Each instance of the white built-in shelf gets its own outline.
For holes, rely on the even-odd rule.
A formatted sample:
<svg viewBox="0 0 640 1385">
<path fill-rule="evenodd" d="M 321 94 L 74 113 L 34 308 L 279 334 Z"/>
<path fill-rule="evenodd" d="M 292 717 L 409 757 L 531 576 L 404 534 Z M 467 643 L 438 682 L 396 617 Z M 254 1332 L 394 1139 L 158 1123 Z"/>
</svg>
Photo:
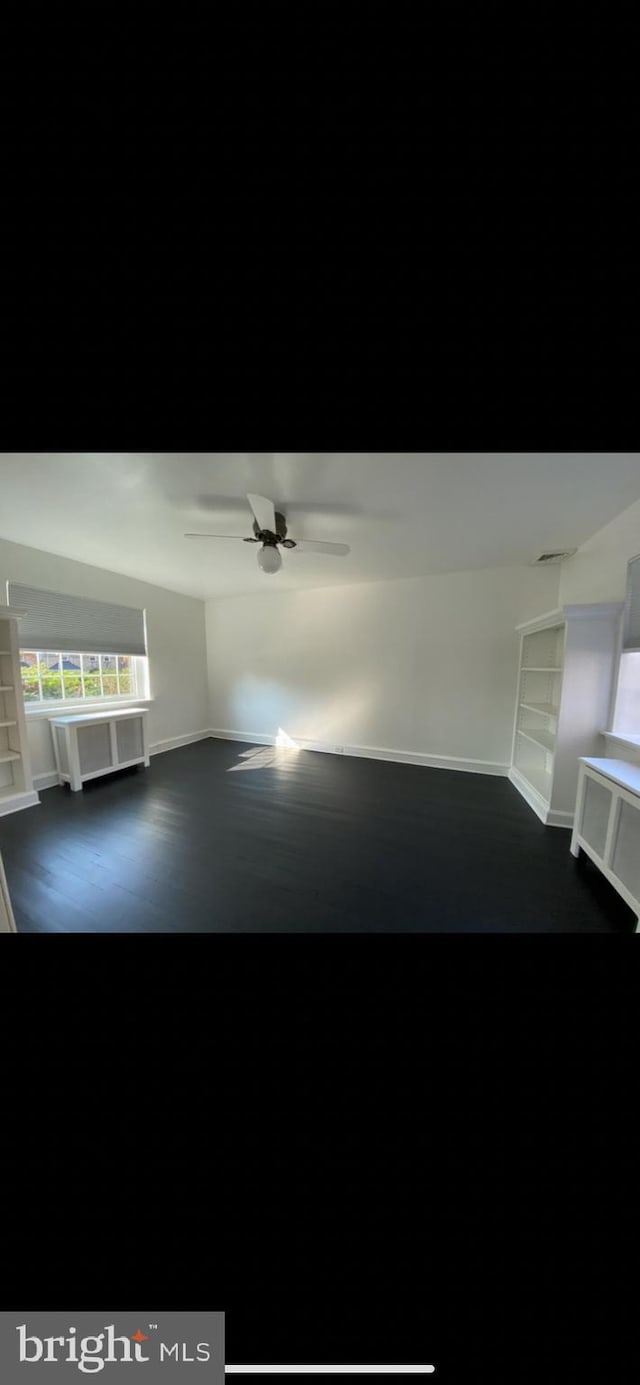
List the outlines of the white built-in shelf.
<svg viewBox="0 0 640 1385">
<path fill-rule="evenodd" d="M 521 701 L 520 706 L 524 709 L 546 715 L 550 715 L 557 716 L 559 711 L 558 707 L 550 703 L 532 703 Z"/>
<path fill-rule="evenodd" d="M 524 730 L 518 727 L 517 735 L 521 736 L 548 751 L 553 752 L 555 745 L 555 736 L 548 732 L 542 730 L 538 731 Z"/>
<path fill-rule="evenodd" d="M 521 639 L 510 779 L 546 825 L 572 827 L 580 756 L 598 756 L 602 742 L 600 728 L 608 717 L 623 603 L 568 605 L 517 626 Z"/>
<path fill-rule="evenodd" d="M 20 640 L 18 631 L 19 621 L 25 612 L 0 604 L 0 822 L 4 815 L 36 805 L 40 800 L 33 786 L 19 659 Z"/>
</svg>

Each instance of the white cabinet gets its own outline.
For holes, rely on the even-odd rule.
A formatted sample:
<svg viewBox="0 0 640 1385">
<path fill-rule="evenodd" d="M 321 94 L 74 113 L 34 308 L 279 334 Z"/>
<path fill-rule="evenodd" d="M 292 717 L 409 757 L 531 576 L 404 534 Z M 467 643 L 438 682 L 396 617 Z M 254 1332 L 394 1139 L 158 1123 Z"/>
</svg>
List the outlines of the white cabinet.
<svg viewBox="0 0 640 1385">
<path fill-rule="evenodd" d="M 517 627 L 520 637 L 520 665 L 509 778 L 544 823 L 572 828 L 580 757 L 597 755 L 604 747 L 602 728 L 608 725 L 622 603 L 566 606 Z"/>
<path fill-rule="evenodd" d="M 575 818 L 571 841 L 571 852 L 577 857 L 581 847 L 639 917 L 640 913 L 640 765 L 615 759 L 584 757 L 580 762 Z M 635 931 L 640 931 L 640 917 Z"/>
<path fill-rule="evenodd" d="M 62 715 L 50 718 L 59 783 L 68 782 L 73 791 L 79 791 L 85 781 L 137 764 L 149 765 L 146 723 L 146 709 L 136 708 L 109 712 Z"/>
<path fill-rule="evenodd" d="M 7 606 L 0 605 L 0 815 L 39 804 L 39 797 L 33 786 L 22 689 L 19 650 L 18 623 L 24 612 Z"/>
</svg>

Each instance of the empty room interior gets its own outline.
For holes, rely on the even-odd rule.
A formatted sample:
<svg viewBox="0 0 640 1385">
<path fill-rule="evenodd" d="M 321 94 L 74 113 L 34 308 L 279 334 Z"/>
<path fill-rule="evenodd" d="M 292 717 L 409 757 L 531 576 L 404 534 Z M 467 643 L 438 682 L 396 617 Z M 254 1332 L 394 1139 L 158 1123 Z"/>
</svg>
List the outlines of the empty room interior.
<svg viewBox="0 0 640 1385">
<path fill-rule="evenodd" d="M 640 453 L 235 453 L 0 453 L 0 931 L 17 933 L 362 932 L 634 933 L 640 916 Z"/>
</svg>

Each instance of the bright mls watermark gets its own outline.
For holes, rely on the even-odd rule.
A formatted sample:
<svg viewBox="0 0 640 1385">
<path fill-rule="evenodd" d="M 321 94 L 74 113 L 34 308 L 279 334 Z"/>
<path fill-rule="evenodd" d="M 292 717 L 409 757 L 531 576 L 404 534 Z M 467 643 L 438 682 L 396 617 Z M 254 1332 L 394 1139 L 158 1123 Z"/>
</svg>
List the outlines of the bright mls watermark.
<svg viewBox="0 0 640 1385">
<path fill-rule="evenodd" d="M 147 1313 L 138 1311 L 130 1313 L 34 1313 L 18 1315 L 0 1313 L 0 1380 L 3 1385 L 24 1385 L 31 1377 L 37 1385 L 39 1372 L 54 1385 L 105 1372 L 115 1385 L 125 1377 L 135 1385 L 134 1367 L 144 1372 L 145 1385 L 193 1380 L 196 1385 L 198 1371 L 204 1385 L 224 1385 L 224 1316 L 223 1312 Z"/>
<path fill-rule="evenodd" d="M 122 1385 L 125 1377 L 130 1385 L 176 1385 L 224 1385 L 225 1375 L 434 1375 L 435 1365 L 383 1365 L 379 1364 L 307 1365 L 225 1364 L 225 1321 L 223 1312 L 150 1313 L 137 1311 L 129 1313 L 43 1313 L 11 1314 L 0 1311 L 0 1385 L 24 1385 L 31 1379 L 37 1385 L 62 1385 L 107 1372 L 105 1385 Z"/>
</svg>

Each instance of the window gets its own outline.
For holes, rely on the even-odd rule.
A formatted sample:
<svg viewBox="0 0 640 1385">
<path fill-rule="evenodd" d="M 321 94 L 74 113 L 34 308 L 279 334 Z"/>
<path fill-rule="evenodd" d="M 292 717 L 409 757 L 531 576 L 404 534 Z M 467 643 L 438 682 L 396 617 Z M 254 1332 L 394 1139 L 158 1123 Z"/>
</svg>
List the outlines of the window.
<svg viewBox="0 0 640 1385">
<path fill-rule="evenodd" d="M 628 567 L 627 588 L 623 626 L 622 647 L 619 667 L 613 726 L 613 731 L 621 735 L 640 736 L 640 556 L 630 561 Z"/>
<path fill-rule="evenodd" d="M 131 655 L 20 650 L 20 661 L 24 699 L 27 707 L 55 702 L 75 703 L 133 698 L 146 695 L 144 660 Z"/>
<path fill-rule="evenodd" d="M 49 709 L 54 703 L 58 707 L 85 707 L 124 699 L 149 698 L 145 610 L 27 586 L 7 581 L 7 602 L 23 612 L 19 629 L 23 647 L 20 652 L 22 686 L 27 710 Z"/>
<path fill-rule="evenodd" d="M 613 727 L 615 733 L 622 735 L 640 736 L 640 652 L 623 652 L 620 661 Z"/>
</svg>

